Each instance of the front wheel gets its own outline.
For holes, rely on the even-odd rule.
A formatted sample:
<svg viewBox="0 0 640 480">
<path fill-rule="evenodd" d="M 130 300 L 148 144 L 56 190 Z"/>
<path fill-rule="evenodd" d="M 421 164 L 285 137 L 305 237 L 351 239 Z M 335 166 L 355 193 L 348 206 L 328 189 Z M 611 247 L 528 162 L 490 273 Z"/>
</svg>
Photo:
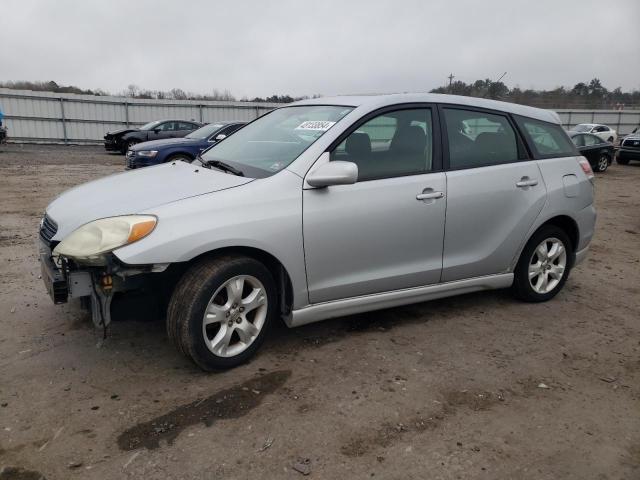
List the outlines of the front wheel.
<svg viewBox="0 0 640 480">
<path fill-rule="evenodd" d="M 607 155 L 603 154 L 598 158 L 595 171 L 600 172 L 605 172 L 607 169 L 609 165 L 609 158 Z"/>
<path fill-rule="evenodd" d="M 122 155 L 123 154 L 126 154 L 128 150 L 132 148 L 132 147 L 141 142 L 131 139 L 133 140 L 129 140 L 125 141 L 121 150 Z"/>
<path fill-rule="evenodd" d="M 253 356 L 263 341 L 269 326 L 277 312 L 277 297 L 275 283 L 272 276 L 263 264 L 249 257 L 235 256 L 219 256 L 205 259 L 191 267 L 180 280 L 173 293 L 169 304 L 167 316 L 167 331 L 170 338 L 180 351 L 195 362 L 198 366 L 207 371 L 231 368 L 243 363 Z"/>
<path fill-rule="evenodd" d="M 514 276 L 513 292 L 519 299 L 530 302 L 540 302 L 550 300 L 561 290 L 565 283 L 572 265 L 573 251 L 569 238 L 561 228 L 551 225 L 547 225 L 542 227 L 534 234 L 526 245 L 517 264 Z"/>
</svg>

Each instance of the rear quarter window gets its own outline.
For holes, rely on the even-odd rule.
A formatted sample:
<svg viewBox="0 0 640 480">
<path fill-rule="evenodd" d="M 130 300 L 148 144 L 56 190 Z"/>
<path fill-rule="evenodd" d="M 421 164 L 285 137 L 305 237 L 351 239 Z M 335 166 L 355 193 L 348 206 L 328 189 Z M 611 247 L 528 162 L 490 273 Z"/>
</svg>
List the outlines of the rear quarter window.
<svg viewBox="0 0 640 480">
<path fill-rule="evenodd" d="M 541 121 L 523 117 L 516 116 L 516 120 L 521 130 L 524 134 L 533 154 L 537 158 L 545 158 L 575 156 L 579 154 L 574 144 L 560 125 Z"/>
</svg>

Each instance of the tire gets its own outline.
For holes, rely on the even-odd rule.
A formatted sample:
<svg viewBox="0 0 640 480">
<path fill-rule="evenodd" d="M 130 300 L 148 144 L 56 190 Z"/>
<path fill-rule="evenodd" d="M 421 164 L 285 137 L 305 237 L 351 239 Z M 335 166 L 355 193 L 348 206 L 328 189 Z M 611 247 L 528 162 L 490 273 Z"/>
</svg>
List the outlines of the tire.
<svg viewBox="0 0 640 480">
<path fill-rule="evenodd" d="M 598 172 L 605 172 L 607 169 L 609 165 L 610 161 L 610 157 L 605 154 L 601 154 L 603 155 L 600 155 L 597 162 L 595 166 L 595 171 Z"/>
<path fill-rule="evenodd" d="M 630 161 L 628 158 L 622 158 L 619 156 L 616 158 L 616 162 L 621 165 L 628 165 Z"/>
<path fill-rule="evenodd" d="M 545 225 L 536 231 L 527 243 L 522 252 L 514 273 L 514 282 L 512 288 L 514 295 L 521 300 L 528 302 L 541 302 L 551 300 L 563 287 L 573 265 L 573 250 L 570 240 L 564 230 L 554 225 Z M 558 257 L 551 259 L 547 256 L 546 262 L 540 260 L 538 247 L 546 241 L 547 254 L 551 255 L 554 248 L 558 243 L 564 247 L 564 254 L 560 253 Z M 529 279 L 530 266 L 533 272 L 537 271 L 542 273 Z M 548 281 L 545 287 L 543 280 L 540 275 L 546 276 Z M 558 267 L 565 263 L 562 271 L 558 276 Z M 540 285 L 540 288 L 535 288 L 533 284 Z"/>
<path fill-rule="evenodd" d="M 132 139 L 131 140 L 127 140 L 123 145 L 121 151 L 122 154 L 126 154 L 127 150 L 128 150 L 133 146 L 141 142 L 137 141 L 139 140 Z"/>
<path fill-rule="evenodd" d="M 240 256 L 219 256 L 205 258 L 185 272 L 172 294 L 167 313 L 167 334 L 179 350 L 205 371 L 223 370 L 235 367 L 249 360 L 260 347 L 277 312 L 277 288 L 272 276 L 263 264 L 252 258 Z M 205 313 L 210 322 L 209 326 L 205 326 Z M 229 293 L 240 290 L 240 295 Z M 210 308 L 212 313 L 206 313 Z"/>
</svg>

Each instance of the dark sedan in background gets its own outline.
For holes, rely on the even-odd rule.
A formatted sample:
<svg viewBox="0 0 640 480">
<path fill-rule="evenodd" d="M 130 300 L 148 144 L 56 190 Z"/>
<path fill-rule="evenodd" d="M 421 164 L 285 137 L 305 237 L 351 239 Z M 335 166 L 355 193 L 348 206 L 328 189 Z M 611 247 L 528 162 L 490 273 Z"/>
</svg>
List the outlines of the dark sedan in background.
<svg viewBox="0 0 640 480">
<path fill-rule="evenodd" d="M 139 168 L 176 160 L 191 161 L 201 152 L 245 125 L 245 122 L 218 122 L 203 126 L 182 138 L 165 139 L 145 142 L 134 145 L 126 152 L 126 165 L 127 169 Z"/>
<path fill-rule="evenodd" d="M 636 127 L 632 133 L 624 137 L 621 142 L 620 147 L 617 153 L 617 163 L 624 165 L 626 165 L 632 160 L 640 161 L 640 127 Z"/>
<path fill-rule="evenodd" d="M 614 155 L 614 145 L 602 139 L 595 135 L 588 133 L 582 133 L 570 131 L 569 135 L 581 154 L 588 160 L 593 170 L 597 172 L 604 172 L 612 162 Z"/>
<path fill-rule="evenodd" d="M 105 149 L 109 151 L 118 151 L 123 154 L 135 144 L 147 141 L 171 138 L 180 138 L 201 127 L 203 124 L 195 121 L 177 120 L 160 120 L 147 123 L 138 129 L 123 129 L 107 133 L 104 137 L 104 141 Z"/>
</svg>

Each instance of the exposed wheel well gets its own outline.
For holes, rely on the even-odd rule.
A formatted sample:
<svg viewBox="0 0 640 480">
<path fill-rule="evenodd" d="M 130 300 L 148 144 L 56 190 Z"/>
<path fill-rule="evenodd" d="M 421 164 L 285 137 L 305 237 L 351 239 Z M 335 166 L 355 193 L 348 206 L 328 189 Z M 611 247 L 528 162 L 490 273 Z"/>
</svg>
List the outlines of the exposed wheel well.
<svg viewBox="0 0 640 480">
<path fill-rule="evenodd" d="M 174 276 L 176 282 L 189 267 L 206 257 L 226 255 L 240 255 L 253 258 L 266 266 L 273 276 L 278 290 L 278 294 L 281 301 L 281 313 L 284 315 L 290 313 L 293 303 L 293 289 L 290 277 L 284 266 L 277 258 L 265 251 L 251 247 L 237 246 L 239 247 L 227 247 L 204 253 L 182 264 L 172 264 Z"/>
<path fill-rule="evenodd" d="M 186 152 L 175 152 L 168 156 L 166 162 L 171 161 L 177 157 L 187 157 L 191 159 L 192 161 L 195 157 L 191 154 Z"/>
<path fill-rule="evenodd" d="M 572 245 L 571 245 L 574 252 L 577 250 L 579 239 L 579 231 L 576 223 L 571 217 L 564 215 L 560 215 L 552 218 L 548 220 L 541 226 L 546 225 L 553 225 L 558 227 L 565 231 L 570 240 Z"/>
</svg>

